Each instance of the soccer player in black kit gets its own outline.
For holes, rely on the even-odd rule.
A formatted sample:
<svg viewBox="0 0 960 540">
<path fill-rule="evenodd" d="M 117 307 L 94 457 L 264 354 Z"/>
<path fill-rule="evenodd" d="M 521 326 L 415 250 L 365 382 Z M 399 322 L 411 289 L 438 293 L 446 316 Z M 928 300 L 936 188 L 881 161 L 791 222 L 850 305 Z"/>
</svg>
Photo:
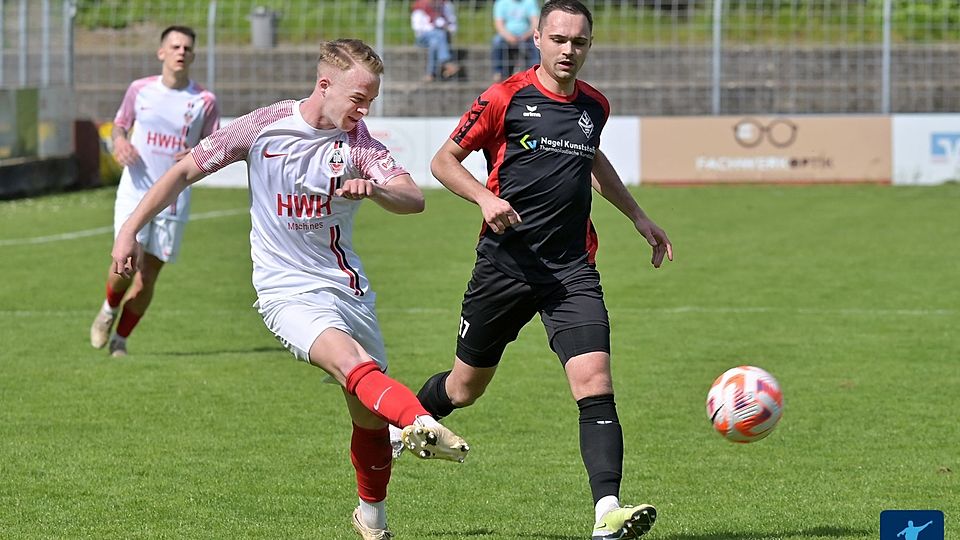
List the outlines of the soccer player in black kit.
<svg viewBox="0 0 960 540">
<path fill-rule="evenodd" d="M 479 97 L 432 160 L 432 172 L 446 188 L 479 206 L 483 217 L 476 264 L 463 300 L 455 363 L 452 370 L 436 374 L 425 383 L 418 396 L 425 408 L 438 419 L 473 403 L 486 391 L 507 344 L 516 339 L 521 328 L 538 312 L 546 328 L 550 346 L 559 357 L 580 412 L 580 447 L 595 503 L 594 539 L 634 539 L 648 532 L 657 515 L 652 505 L 624 506 L 618 501 L 623 461 L 623 437 L 616 410 L 610 366 L 609 324 L 598 273 L 594 264 L 598 238 L 589 218 L 593 188 L 625 215 L 652 247 L 652 265 L 659 268 L 665 256 L 673 260 L 672 246 L 665 232 L 645 215 L 599 148 L 601 132 L 609 115 L 609 103 L 600 92 L 576 78 L 592 43 L 592 15 L 578 0 L 550 0 L 543 6 L 535 39 L 543 63 L 490 87 Z M 470 152 L 483 150 L 490 171 L 484 187 L 460 164 Z"/>
</svg>

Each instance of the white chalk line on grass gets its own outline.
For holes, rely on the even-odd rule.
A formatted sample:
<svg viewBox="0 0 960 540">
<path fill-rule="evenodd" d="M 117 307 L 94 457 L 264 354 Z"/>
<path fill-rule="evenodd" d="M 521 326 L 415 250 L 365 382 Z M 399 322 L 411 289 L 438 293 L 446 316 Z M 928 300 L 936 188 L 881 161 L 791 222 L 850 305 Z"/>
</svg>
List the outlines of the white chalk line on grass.
<svg viewBox="0 0 960 540">
<path fill-rule="evenodd" d="M 660 308 L 607 308 L 611 313 L 646 314 L 680 314 L 691 313 L 714 314 L 764 314 L 771 313 L 813 315 L 852 315 L 875 316 L 949 316 L 959 314 L 958 310 L 946 309 L 883 309 L 861 308 L 788 308 L 766 307 L 718 307 L 696 306 L 679 306 Z M 456 309 L 432 308 L 400 308 L 378 307 L 376 311 L 385 313 L 394 312 L 413 314 L 429 314 L 450 313 Z"/>
<path fill-rule="evenodd" d="M 669 308 L 624 308 L 610 309 L 610 313 L 641 314 L 758 314 L 813 315 L 871 316 L 902 317 L 932 317 L 960 315 L 960 310 L 946 309 L 878 309 L 856 308 L 786 308 L 764 307 L 727 307 L 680 306 Z M 89 316 L 89 310 L 20 310 L 0 309 L 0 317 L 62 317 Z M 405 308 L 379 307 L 377 311 L 384 314 L 395 313 L 410 315 L 449 315 L 457 313 L 458 307 L 443 308 L 405 307 Z M 236 309 L 190 311 L 165 309 L 157 313 L 163 316 L 191 317 L 235 313 Z"/>
<path fill-rule="evenodd" d="M 6 239 L 0 240 L 0 247 L 12 246 L 41 244 L 74 239 L 105 234 L 113 234 L 113 226 L 108 226 L 96 228 L 38 237 L 14 239 Z M 248 209 L 244 208 L 240 209 L 220 210 L 193 214 L 189 220 L 196 221 L 237 215 L 248 213 Z"/>
</svg>

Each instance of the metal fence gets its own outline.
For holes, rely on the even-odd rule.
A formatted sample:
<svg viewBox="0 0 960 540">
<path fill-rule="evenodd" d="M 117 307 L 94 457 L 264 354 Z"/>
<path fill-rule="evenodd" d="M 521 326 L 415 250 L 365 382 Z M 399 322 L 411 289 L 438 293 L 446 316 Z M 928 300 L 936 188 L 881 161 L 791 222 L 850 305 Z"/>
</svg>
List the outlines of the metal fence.
<svg viewBox="0 0 960 540">
<path fill-rule="evenodd" d="M 37 87 L 64 86 L 73 79 L 73 62 L 68 60 L 73 57 L 73 3 L 60 0 L 0 0 L 0 87 Z"/>
<path fill-rule="evenodd" d="M 614 115 L 652 115 L 943 112 L 960 112 L 960 0 L 587 0 L 595 15 L 594 46 L 582 77 L 609 96 Z M 170 24 L 189 24 L 199 32 L 193 77 L 219 94 L 225 115 L 234 116 L 280 99 L 306 96 L 314 84 L 315 44 L 322 39 L 357 36 L 379 47 L 387 67 L 376 114 L 391 116 L 458 116 L 491 81 L 492 0 L 455 0 L 460 25 L 451 43 L 464 70 L 453 79 L 424 82 L 426 52 L 415 45 L 409 22 L 411 0 L 0 0 L 0 86 L 72 84 L 79 115 L 101 120 L 111 118 L 129 81 L 159 71 L 156 55 L 160 30 Z"/>
</svg>

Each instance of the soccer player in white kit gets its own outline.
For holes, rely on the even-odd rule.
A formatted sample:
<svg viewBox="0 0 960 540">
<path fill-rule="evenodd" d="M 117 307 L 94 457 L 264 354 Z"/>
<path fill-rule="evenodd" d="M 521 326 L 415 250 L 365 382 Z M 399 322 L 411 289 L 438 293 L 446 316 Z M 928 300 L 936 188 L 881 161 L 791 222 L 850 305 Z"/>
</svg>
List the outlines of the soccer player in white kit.
<svg viewBox="0 0 960 540">
<path fill-rule="evenodd" d="M 342 386 L 353 425 L 350 456 L 356 472 L 360 504 L 352 515 L 354 529 L 366 540 L 393 538 L 386 524 L 385 497 L 393 461 L 387 423 L 402 427 L 402 442 L 419 457 L 463 461 L 470 447 L 459 437 L 432 418 L 408 388 L 385 374 L 387 359 L 374 308 L 374 294 L 352 243 L 353 216 L 362 200 L 367 198 L 394 214 L 418 213 L 424 209 L 423 195 L 406 170 L 397 164 L 383 144 L 372 138 L 363 120 L 378 93 L 384 65 L 378 55 L 362 41 L 345 39 L 321 43 L 315 88 L 307 99 L 282 101 L 253 111 L 210 135 L 156 182 L 119 231 L 112 253 L 115 273 L 128 275 L 140 261 L 136 233 L 193 182 L 240 159 L 247 162 L 251 195 L 251 254 L 258 309 L 269 330 L 298 358 L 323 369 Z"/>
<path fill-rule="evenodd" d="M 133 81 L 129 86 L 115 118 L 112 135 L 115 157 L 124 168 L 117 192 L 114 214 L 114 227 L 116 232 L 156 180 L 201 139 L 219 128 L 220 112 L 215 95 L 189 79 L 189 68 L 195 57 L 194 51 L 195 33 L 190 27 L 170 26 L 161 33 L 161 42 L 157 55 L 162 64 L 162 74 Z M 105 300 L 91 327 L 90 338 L 92 347 L 103 348 L 108 343 L 111 356 L 126 356 L 126 340 L 150 305 L 159 274 L 165 263 L 175 261 L 178 256 L 185 226 L 189 216 L 190 190 L 185 190 L 173 203 L 159 213 L 137 236 L 145 251 L 141 269 L 130 278 L 108 271 Z M 119 312 L 120 316 L 115 333 L 109 335 Z"/>
</svg>

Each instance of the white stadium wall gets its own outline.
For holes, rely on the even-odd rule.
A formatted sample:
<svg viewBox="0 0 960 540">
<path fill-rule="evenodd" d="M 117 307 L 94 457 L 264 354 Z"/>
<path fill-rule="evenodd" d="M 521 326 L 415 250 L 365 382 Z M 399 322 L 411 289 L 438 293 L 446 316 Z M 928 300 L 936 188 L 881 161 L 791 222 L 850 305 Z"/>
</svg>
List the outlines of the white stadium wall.
<svg viewBox="0 0 960 540">
<path fill-rule="evenodd" d="M 643 119 L 638 117 L 612 117 L 605 128 L 601 147 L 626 184 L 652 183 L 795 182 L 889 182 L 900 185 L 933 185 L 960 178 L 960 114 L 872 116 L 706 117 L 663 117 Z M 736 155 L 739 162 L 756 152 L 769 161 L 771 150 L 760 144 L 755 147 L 734 146 L 732 134 L 743 135 L 730 128 L 749 120 L 769 124 L 779 118 L 787 119 L 799 131 L 811 131 L 814 146 L 802 150 L 830 165 L 814 172 L 778 171 L 774 168 L 755 168 L 747 173 L 722 168 L 694 167 L 702 150 L 689 155 L 691 146 L 717 147 L 717 155 Z M 385 144 L 422 187 L 441 187 L 429 170 L 430 159 L 455 128 L 459 119 L 451 117 L 413 118 L 387 118 L 371 117 L 366 120 L 371 133 Z M 199 185 L 230 187 L 245 187 L 247 183 L 246 166 L 241 161 L 205 178 Z M 486 178 L 486 166 L 481 153 L 472 153 L 464 162 L 465 167 L 479 179 Z M 788 162 L 792 162 L 788 151 L 780 151 Z M 644 168 L 641 158 L 646 154 L 648 161 Z M 644 132 L 647 140 L 640 140 Z M 233 119 L 224 119 L 224 125 Z"/>
</svg>

